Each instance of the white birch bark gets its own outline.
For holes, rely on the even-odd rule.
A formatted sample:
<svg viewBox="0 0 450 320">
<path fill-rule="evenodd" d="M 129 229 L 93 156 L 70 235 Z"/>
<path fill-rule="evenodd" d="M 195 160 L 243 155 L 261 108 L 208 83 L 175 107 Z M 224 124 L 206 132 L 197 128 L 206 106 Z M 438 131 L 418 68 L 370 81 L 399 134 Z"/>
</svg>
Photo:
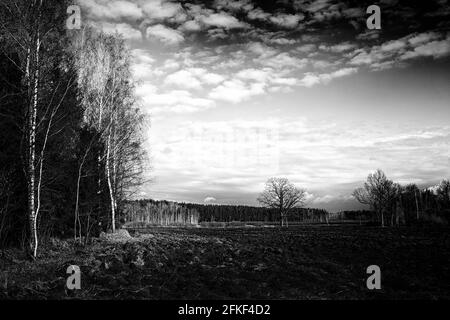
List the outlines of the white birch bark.
<svg viewBox="0 0 450 320">
<path fill-rule="evenodd" d="M 114 234 L 115 230 L 115 204 L 114 195 L 111 178 L 110 162 L 111 137 L 111 133 L 109 133 L 107 141 L 106 166 L 106 170 L 107 180 L 110 198 L 111 208 L 111 223 L 112 231 Z"/>
<path fill-rule="evenodd" d="M 37 225 L 36 202 L 35 196 L 36 188 L 35 182 L 36 174 L 36 165 L 35 161 L 36 155 L 36 124 L 38 104 L 39 94 L 39 65 L 40 43 L 40 38 L 39 31 L 37 29 L 34 44 L 34 72 L 32 84 L 33 87 L 32 92 L 32 97 L 28 114 L 28 170 L 27 174 L 28 182 L 27 180 L 28 192 L 28 202 L 30 235 L 30 239 L 29 241 L 32 257 L 36 259 L 37 253 L 38 242 Z"/>
</svg>

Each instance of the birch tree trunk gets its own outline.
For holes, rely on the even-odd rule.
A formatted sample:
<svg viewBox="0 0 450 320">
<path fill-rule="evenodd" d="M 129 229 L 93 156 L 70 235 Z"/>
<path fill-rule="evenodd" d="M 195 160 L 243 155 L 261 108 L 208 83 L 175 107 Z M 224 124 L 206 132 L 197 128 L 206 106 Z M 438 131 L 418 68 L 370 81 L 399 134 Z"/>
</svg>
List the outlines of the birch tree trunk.
<svg viewBox="0 0 450 320">
<path fill-rule="evenodd" d="M 79 239 L 81 242 L 81 224 L 79 216 L 79 205 L 80 185 L 82 173 L 82 169 L 88 153 L 89 149 L 85 152 L 85 153 L 79 167 L 77 180 L 76 193 L 76 202 L 75 206 L 74 223 L 74 240 L 78 239 L 77 238 L 77 226 L 78 224 Z"/>
<path fill-rule="evenodd" d="M 113 146 L 114 146 L 112 152 L 112 190 L 113 196 L 114 218 L 115 220 L 115 215 L 117 211 L 118 187 L 117 189 L 117 160 L 118 162 L 117 151 L 118 143 L 116 135 L 117 131 L 116 127 L 117 127 L 118 124 L 117 111 L 114 116 L 115 124 L 113 128 L 112 136 Z M 114 226 L 115 228 L 115 224 L 114 222 Z"/>
<path fill-rule="evenodd" d="M 80 183 L 82 171 L 82 164 L 80 164 L 78 172 L 77 182 L 76 191 L 76 201 L 75 205 L 74 224 L 74 240 L 77 240 L 77 224 L 79 221 L 79 201 L 80 187 Z M 80 228 L 81 230 L 81 225 Z M 81 242 L 81 237 L 80 240 Z"/>
<path fill-rule="evenodd" d="M 416 209 L 416 217 L 418 221 L 419 219 L 419 206 L 417 194 L 417 190 L 415 190 L 414 193 L 415 197 Z"/>
<path fill-rule="evenodd" d="M 114 195 L 111 178 L 111 174 L 110 165 L 111 161 L 110 157 L 111 151 L 111 133 L 109 133 L 107 141 L 106 166 L 106 173 L 109 192 L 110 197 L 111 209 L 111 223 L 112 231 L 114 234 L 115 230 L 115 202 Z"/>
<path fill-rule="evenodd" d="M 102 194 L 101 185 L 101 176 L 102 172 L 101 167 L 101 161 L 102 156 L 100 151 L 98 151 L 97 167 L 98 171 L 97 189 L 98 205 L 99 214 L 101 211 L 101 192 Z M 102 102 L 100 102 L 99 107 L 98 129 L 98 132 L 102 132 L 102 111 L 103 107 Z"/>
<path fill-rule="evenodd" d="M 28 204 L 28 213 L 30 233 L 29 245 L 30 247 L 32 258 L 36 259 L 38 243 L 37 222 L 37 215 L 35 194 L 36 190 L 36 165 L 35 161 L 36 157 L 36 124 L 38 104 L 39 94 L 39 66 L 40 44 L 40 34 L 37 26 L 37 28 L 33 45 L 33 56 L 28 59 L 34 58 L 34 69 L 32 81 L 32 97 L 30 101 L 28 112 L 28 143 L 27 176 Z M 31 74 L 30 69 L 28 69 L 28 76 Z M 30 60 L 26 63 L 29 64 Z"/>
</svg>

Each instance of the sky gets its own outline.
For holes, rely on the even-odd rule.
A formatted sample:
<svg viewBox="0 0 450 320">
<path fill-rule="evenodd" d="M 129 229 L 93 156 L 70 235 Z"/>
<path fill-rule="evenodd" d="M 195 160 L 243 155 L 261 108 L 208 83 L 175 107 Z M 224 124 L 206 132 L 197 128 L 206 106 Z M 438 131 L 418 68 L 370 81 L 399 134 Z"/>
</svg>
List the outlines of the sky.
<svg viewBox="0 0 450 320">
<path fill-rule="evenodd" d="M 145 136 L 149 159 L 148 177 L 152 180 L 142 187 L 138 197 L 188 202 L 257 205 L 256 199 L 269 177 L 285 177 L 298 186 L 307 190 L 307 206 L 336 210 L 360 208 L 351 195 L 352 191 L 363 183 L 368 174 L 379 168 L 391 179 L 400 183 L 415 183 L 423 187 L 431 186 L 450 176 L 450 3 L 443 0 L 413 2 L 393 0 L 373 1 L 297 0 L 267 1 L 239 0 L 191 1 L 143 0 L 78 0 L 84 21 L 108 33 L 119 33 L 126 39 L 133 57 L 132 71 L 140 107 L 150 120 Z M 381 11 L 381 30 L 371 30 L 366 26 L 367 6 L 377 4 Z"/>
</svg>

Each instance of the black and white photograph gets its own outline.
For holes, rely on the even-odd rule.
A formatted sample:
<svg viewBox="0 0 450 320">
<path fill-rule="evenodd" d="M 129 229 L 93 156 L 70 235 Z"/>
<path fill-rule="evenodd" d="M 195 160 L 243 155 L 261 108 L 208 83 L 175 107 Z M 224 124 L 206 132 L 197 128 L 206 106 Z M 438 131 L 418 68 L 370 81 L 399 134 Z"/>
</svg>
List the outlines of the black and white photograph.
<svg viewBox="0 0 450 320">
<path fill-rule="evenodd" d="M 189 319 L 242 316 L 261 318 L 277 312 L 272 302 L 316 300 L 365 300 L 450 300 L 450 2 L 446 0 L 411 1 L 399 0 L 21 0 L 0 0 L 0 305 L 11 300 L 113 300 L 176 301 L 165 311 Z M 206 303 L 219 300 L 218 308 Z"/>
</svg>

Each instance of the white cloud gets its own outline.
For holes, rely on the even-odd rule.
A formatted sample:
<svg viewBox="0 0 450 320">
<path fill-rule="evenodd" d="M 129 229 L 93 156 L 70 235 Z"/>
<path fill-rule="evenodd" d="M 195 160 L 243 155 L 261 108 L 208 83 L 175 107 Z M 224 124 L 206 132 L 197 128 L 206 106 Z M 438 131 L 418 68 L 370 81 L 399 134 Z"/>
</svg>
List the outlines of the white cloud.
<svg viewBox="0 0 450 320">
<path fill-rule="evenodd" d="M 415 35 L 408 39 L 408 41 L 411 45 L 415 46 L 420 45 L 424 43 L 430 42 L 430 41 L 438 39 L 440 36 L 438 33 L 434 32 L 424 32 L 426 33 L 422 33 Z"/>
<path fill-rule="evenodd" d="M 258 82 L 247 84 L 240 80 L 237 79 L 233 80 L 228 80 L 219 86 L 215 88 L 210 92 L 209 97 L 215 99 L 236 103 L 243 101 L 253 96 L 258 95 L 265 93 L 265 84 Z"/>
<path fill-rule="evenodd" d="M 297 40 L 293 39 L 283 38 L 269 38 L 271 39 L 267 39 L 266 41 L 272 44 L 285 45 L 291 45 L 297 43 Z"/>
<path fill-rule="evenodd" d="M 248 12 L 248 18 L 252 20 L 265 20 L 269 18 L 272 15 L 268 13 L 259 8 L 257 8 Z"/>
<path fill-rule="evenodd" d="M 326 204 L 331 202 L 340 201 L 349 201 L 353 199 L 352 195 L 334 195 L 326 194 L 328 195 L 320 196 L 316 197 L 312 199 L 312 203 L 319 204 Z"/>
<path fill-rule="evenodd" d="M 306 7 L 306 10 L 310 12 L 316 12 L 322 10 L 326 8 L 330 5 L 330 0 L 318 0 L 313 2 Z"/>
<path fill-rule="evenodd" d="M 296 14 L 292 14 L 278 13 L 274 15 L 266 12 L 259 8 L 252 9 L 254 10 L 249 11 L 247 15 L 250 20 L 255 20 L 268 21 L 282 28 L 292 29 L 298 26 L 299 22 L 304 19 L 304 15 L 300 13 Z"/>
<path fill-rule="evenodd" d="M 142 49 L 133 49 L 132 52 L 131 52 L 134 59 L 137 63 L 141 63 L 152 64 L 155 62 L 155 59 L 150 56 L 150 53 Z"/>
<path fill-rule="evenodd" d="M 296 50 L 302 53 L 308 53 L 313 51 L 316 50 L 317 46 L 314 44 L 305 44 L 296 48 Z"/>
<path fill-rule="evenodd" d="M 133 62 L 131 66 L 131 71 L 135 80 L 142 80 L 152 76 L 156 72 L 153 66 L 153 64 L 155 61 L 148 53 L 143 50 L 139 49 L 134 49 L 136 50 L 132 50 Z"/>
<path fill-rule="evenodd" d="M 270 74 L 274 70 L 270 69 L 262 69 L 264 70 L 252 68 L 248 68 L 240 71 L 236 74 L 237 77 L 242 79 L 260 81 L 260 82 L 264 82 L 269 78 Z"/>
<path fill-rule="evenodd" d="M 440 58 L 446 56 L 450 54 L 450 38 L 439 41 L 433 41 L 419 46 L 413 49 L 415 51 L 410 51 L 401 56 L 400 59 L 405 60 L 420 57 L 427 57 Z"/>
<path fill-rule="evenodd" d="M 225 8 L 234 11 L 244 10 L 245 11 L 251 10 L 253 7 L 253 5 L 250 0 L 215 0 L 214 3 L 216 8 L 221 10 Z"/>
<path fill-rule="evenodd" d="M 304 19 L 304 16 L 301 14 L 278 14 L 274 16 L 272 16 L 268 19 L 273 23 L 281 27 L 286 28 L 296 28 L 299 22 L 300 21 Z"/>
<path fill-rule="evenodd" d="M 360 40 L 371 40 L 378 39 L 380 35 L 380 30 L 379 30 L 373 29 L 375 30 L 368 30 L 356 36 L 357 39 Z"/>
<path fill-rule="evenodd" d="M 185 21 L 179 28 L 180 30 L 187 31 L 197 31 L 201 30 L 201 26 L 200 25 L 197 21 L 193 20 L 187 20 L 189 21 Z"/>
<path fill-rule="evenodd" d="M 322 83 L 327 83 L 332 80 L 336 78 L 347 76 L 355 73 L 359 70 L 356 68 L 343 68 L 337 70 L 330 73 L 317 74 L 311 73 L 306 73 L 306 75 L 300 80 L 300 84 L 306 87 L 311 87 L 317 84 Z"/>
<path fill-rule="evenodd" d="M 194 97 L 191 92 L 184 90 L 173 90 L 161 93 L 158 90 L 156 86 L 148 83 L 144 83 L 136 88 L 136 95 L 141 98 L 143 104 L 144 110 L 152 114 L 171 113 L 189 113 L 201 111 L 215 107 L 215 102 L 212 100 L 199 97 Z"/>
<path fill-rule="evenodd" d="M 331 79 L 329 80 L 336 78 L 350 75 L 356 73 L 358 69 L 356 68 L 343 68 L 341 69 L 340 69 L 328 74 L 322 75 L 322 77 L 326 79 Z"/>
<path fill-rule="evenodd" d="M 338 44 L 329 46 L 325 45 L 321 45 L 320 44 L 319 49 L 326 51 L 330 51 L 334 53 L 340 53 L 351 50 L 357 48 L 357 45 L 353 43 L 348 42 L 344 42 Z"/>
<path fill-rule="evenodd" d="M 179 87 L 190 89 L 199 89 L 201 88 L 201 84 L 199 80 L 188 71 L 186 70 L 180 70 L 167 76 L 164 82 L 167 84 L 171 84 L 175 85 Z"/>
<path fill-rule="evenodd" d="M 212 73 L 203 68 L 185 68 L 187 69 L 180 70 L 167 76 L 164 82 L 166 84 L 171 84 L 180 87 L 188 89 L 201 89 L 203 85 L 216 85 L 220 83 L 225 80 L 225 77 L 221 75 L 216 73 Z"/>
<path fill-rule="evenodd" d="M 423 57 L 432 57 L 436 59 L 450 55 L 450 37 L 440 40 L 436 40 L 443 37 L 443 35 L 435 32 L 427 32 L 429 33 L 414 34 L 408 35 L 398 39 L 388 41 L 380 45 L 374 46 L 370 48 L 357 49 L 345 56 L 352 58 L 348 61 L 352 65 L 360 66 L 365 65 L 369 67 L 373 70 L 381 70 L 398 66 L 404 66 L 406 60 Z"/>
<path fill-rule="evenodd" d="M 180 4 L 163 0 L 141 0 L 140 2 L 143 10 L 149 19 L 154 20 L 160 20 L 174 17 L 178 14 L 183 11 L 183 10 Z"/>
<path fill-rule="evenodd" d="M 311 60 L 311 64 L 317 69 L 323 69 L 335 66 L 339 64 L 339 62 L 334 62 L 322 60 Z"/>
<path fill-rule="evenodd" d="M 115 23 L 117 24 L 104 22 L 105 23 L 101 23 L 100 27 L 105 33 L 109 34 L 113 34 L 118 33 L 123 36 L 124 39 L 133 40 L 138 40 L 142 39 L 142 33 L 138 30 L 126 23 Z"/>
<path fill-rule="evenodd" d="M 177 44 L 184 41 L 184 37 L 182 33 L 178 31 L 165 26 L 161 24 L 151 26 L 147 28 L 146 33 L 148 37 L 156 38 L 157 39 L 166 44 L 171 44 L 169 45 Z"/>
<path fill-rule="evenodd" d="M 388 55 L 381 52 L 377 49 L 374 49 L 368 52 L 363 49 L 359 49 L 354 51 L 358 54 L 352 58 L 349 62 L 351 65 L 371 65 L 372 63 L 379 62 L 387 57 L 388 57 Z"/>
<path fill-rule="evenodd" d="M 177 69 L 181 66 L 180 62 L 177 61 L 173 59 L 168 59 L 166 60 L 165 60 L 161 68 L 167 70 L 165 71 L 170 70 Z"/>
<path fill-rule="evenodd" d="M 312 73 L 308 73 L 301 79 L 300 84 L 306 87 L 311 87 L 315 85 L 320 83 L 320 77 Z"/>
<path fill-rule="evenodd" d="M 143 17 L 143 13 L 141 9 L 134 3 L 130 1 L 119 1 L 97 0 L 77 0 L 77 3 L 87 12 L 89 17 L 95 19 L 110 19 L 119 20 L 124 18 L 129 19 L 137 20 Z"/>
<path fill-rule="evenodd" d="M 206 203 L 212 203 L 217 201 L 216 198 L 209 196 L 205 198 L 204 201 Z"/>
<path fill-rule="evenodd" d="M 138 7 L 135 3 L 128 1 L 108 1 L 108 5 L 110 9 L 114 8 L 114 12 L 119 13 L 123 16 L 121 17 L 137 19 L 142 18 L 143 14 L 141 8 Z"/>
<path fill-rule="evenodd" d="M 259 56 L 259 58 L 263 58 L 262 59 L 270 57 L 280 52 L 276 49 L 263 43 L 259 42 L 252 42 L 248 44 L 247 45 L 247 50 Z M 244 51 L 243 54 L 245 54 Z"/>
<path fill-rule="evenodd" d="M 145 83 L 136 87 L 135 92 L 137 96 L 145 99 L 146 96 L 150 94 L 155 94 L 157 90 L 157 88 L 156 86 L 149 83 Z"/>
<path fill-rule="evenodd" d="M 265 66 L 271 67 L 278 70 L 279 69 L 288 68 L 290 69 L 297 68 L 299 69 L 304 67 L 307 63 L 307 59 L 303 58 L 299 58 L 287 52 L 283 52 L 273 56 L 257 60 L 259 63 Z"/>
<path fill-rule="evenodd" d="M 292 86 L 299 84 L 299 79 L 292 77 L 286 77 L 282 76 L 280 72 L 276 72 L 271 68 L 265 68 L 261 69 L 249 68 L 239 71 L 235 76 L 236 78 L 255 83 L 259 83 L 262 89 L 263 88 L 267 87 L 268 91 L 273 92 L 289 92 Z"/>
<path fill-rule="evenodd" d="M 332 195 L 327 195 L 323 196 L 314 198 L 312 202 L 315 203 L 328 203 L 334 200 L 336 200 L 337 197 Z"/>
<path fill-rule="evenodd" d="M 293 86 L 299 83 L 299 81 L 297 78 L 289 77 L 290 78 L 282 77 L 274 77 L 270 79 L 271 83 L 278 85 L 289 86 Z"/>
<path fill-rule="evenodd" d="M 403 39 L 397 39 L 399 40 L 389 41 L 387 42 L 382 44 L 380 50 L 381 48 L 381 51 L 389 52 L 394 51 L 394 52 L 402 49 L 405 48 L 406 44 L 406 41 Z"/>
<path fill-rule="evenodd" d="M 206 25 L 209 26 L 219 27 L 227 29 L 239 28 L 243 28 L 247 26 L 246 24 L 240 21 L 235 17 L 224 12 L 219 12 L 221 13 L 214 13 L 207 16 L 201 16 L 200 15 L 199 20 Z"/>
<path fill-rule="evenodd" d="M 205 83 L 212 85 L 216 85 L 220 83 L 225 80 L 225 77 L 221 75 L 214 73 L 204 73 L 199 76 L 201 80 Z"/>
</svg>

